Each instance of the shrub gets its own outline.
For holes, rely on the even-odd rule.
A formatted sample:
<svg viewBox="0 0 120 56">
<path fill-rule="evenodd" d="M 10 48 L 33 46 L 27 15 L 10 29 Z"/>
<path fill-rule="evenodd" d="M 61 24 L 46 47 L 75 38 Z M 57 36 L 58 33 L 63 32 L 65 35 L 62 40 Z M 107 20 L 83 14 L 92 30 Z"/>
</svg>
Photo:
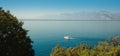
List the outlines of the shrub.
<svg viewBox="0 0 120 56">
<path fill-rule="evenodd" d="M 60 55 L 68 56 L 120 56 L 120 45 L 117 43 L 120 43 L 120 39 L 117 35 L 117 37 L 113 37 L 108 40 L 110 41 L 101 42 L 100 41 L 98 45 L 93 47 L 94 48 L 90 48 L 90 46 L 89 45 L 81 44 L 79 45 L 81 46 L 72 47 L 68 48 L 64 48 L 59 45 L 59 49 L 58 47 L 53 49 L 51 53 L 51 56 L 55 56 L 57 53 L 57 56 L 62 56 Z M 63 51 L 60 51 L 61 48 Z M 111 42 L 113 43 L 115 44 L 111 44 Z M 59 55 L 60 52 L 61 54 Z M 58 50 L 59 52 L 57 52 Z"/>
</svg>

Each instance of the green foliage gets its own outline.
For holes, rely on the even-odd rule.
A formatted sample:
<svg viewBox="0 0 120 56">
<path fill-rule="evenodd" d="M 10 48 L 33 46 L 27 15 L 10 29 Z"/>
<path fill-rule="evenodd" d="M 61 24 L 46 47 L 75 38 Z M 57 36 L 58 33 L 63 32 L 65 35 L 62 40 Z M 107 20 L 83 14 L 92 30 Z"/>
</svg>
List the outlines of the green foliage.
<svg viewBox="0 0 120 56">
<path fill-rule="evenodd" d="M 60 46 L 60 45 L 55 47 L 52 51 L 50 55 L 51 56 L 120 56 L 120 45 L 117 43 L 120 43 L 120 37 L 117 36 L 116 38 L 116 36 L 111 38 L 110 37 L 109 41 L 101 42 L 99 42 L 97 46 L 95 46 L 91 49 L 89 45 L 81 44 L 79 45 L 81 46 L 72 47 L 68 48 L 64 48 Z M 112 41 L 113 44 L 111 44 Z M 60 50 L 61 48 L 62 50 L 63 51 Z"/>
<path fill-rule="evenodd" d="M 23 22 L 18 21 L 18 19 L 14 16 L 11 14 L 10 15 L 10 11 L 4 11 L 0 6 L 0 56 L 34 56 L 34 50 L 32 48 L 32 44 L 31 46 L 32 41 L 31 40 L 27 34 L 28 30 L 26 30 L 22 28 Z"/>
<path fill-rule="evenodd" d="M 120 45 L 120 36 L 114 36 L 116 37 L 112 37 L 108 39 L 108 43 L 111 45 L 116 46 L 116 45 Z"/>
<path fill-rule="evenodd" d="M 58 45 L 53 49 L 52 53 L 54 53 L 50 55 L 53 56 L 65 56 L 64 52 L 65 52 L 64 48 L 63 48 L 59 45 Z"/>
</svg>

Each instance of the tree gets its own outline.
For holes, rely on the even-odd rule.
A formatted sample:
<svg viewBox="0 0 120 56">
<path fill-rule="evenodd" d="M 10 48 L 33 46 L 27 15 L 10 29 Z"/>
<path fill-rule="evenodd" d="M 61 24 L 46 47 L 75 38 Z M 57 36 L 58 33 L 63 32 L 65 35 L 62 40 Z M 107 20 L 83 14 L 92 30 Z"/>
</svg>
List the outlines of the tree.
<svg viewBox="0 0 120 56">
<path fill-rule="evenodd" d="M 32 48 L 32 44 L 31 46 L 32 41 L 31 40 L 27 34 L 28 30 L 25 30 L 23 27 L 22 29 L 23 22 L 18 21 L 18 19 L 14 16 L 11 14 L 10 15 L 10 11 L 4 11 L 0 6 L 0 56 L 34 56 L 34 50 Z"/>
</svg>

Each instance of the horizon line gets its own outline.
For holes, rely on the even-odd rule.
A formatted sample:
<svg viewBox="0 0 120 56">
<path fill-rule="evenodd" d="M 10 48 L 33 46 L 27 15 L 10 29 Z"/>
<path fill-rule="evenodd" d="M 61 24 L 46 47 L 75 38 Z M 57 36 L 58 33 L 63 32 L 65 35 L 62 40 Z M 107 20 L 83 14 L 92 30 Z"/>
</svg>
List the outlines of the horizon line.
<svg viewBox="0 0 120 56">
<path fill-rule="evenodd" d="M 120 20 L 76 20 L 64 19 L 60 19 L 62 20 L 58 19 L 19 19 L 17 20 L 26 21 L 120 21 Z"/>
</svg>

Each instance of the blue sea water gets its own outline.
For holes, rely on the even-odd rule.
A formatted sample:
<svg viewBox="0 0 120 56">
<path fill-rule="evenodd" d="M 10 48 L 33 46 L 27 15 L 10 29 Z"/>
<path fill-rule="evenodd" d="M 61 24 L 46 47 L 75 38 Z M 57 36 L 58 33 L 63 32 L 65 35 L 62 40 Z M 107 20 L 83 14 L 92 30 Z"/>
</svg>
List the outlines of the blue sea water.
<svg viewBox="0 0 120 56">
<path fill-rule="evenodd" d="M 76 47 L 74 46 L 79 45 L 83 43 L 85 44 L 89 44 L 92 47 L 98 43 L 100 41 L 104 41 L 108 38 L 114 36 L 120 36 L 120 21 L 24 21 L 24 28 L 28 30 L 29 30 L 28 34 L 30 37 L 34 42 L 33 44 L 32 44 L 35 51 L 35 56 L 50 56 L 50 53 L 52 50 L 56 45 L 57 44 L 59 44 L 64 47 Z M 69 36 L 73 38 L 74 38 L 76 39 L 66 40 L 63 38 L 65 36 Z"/>
</svg>

